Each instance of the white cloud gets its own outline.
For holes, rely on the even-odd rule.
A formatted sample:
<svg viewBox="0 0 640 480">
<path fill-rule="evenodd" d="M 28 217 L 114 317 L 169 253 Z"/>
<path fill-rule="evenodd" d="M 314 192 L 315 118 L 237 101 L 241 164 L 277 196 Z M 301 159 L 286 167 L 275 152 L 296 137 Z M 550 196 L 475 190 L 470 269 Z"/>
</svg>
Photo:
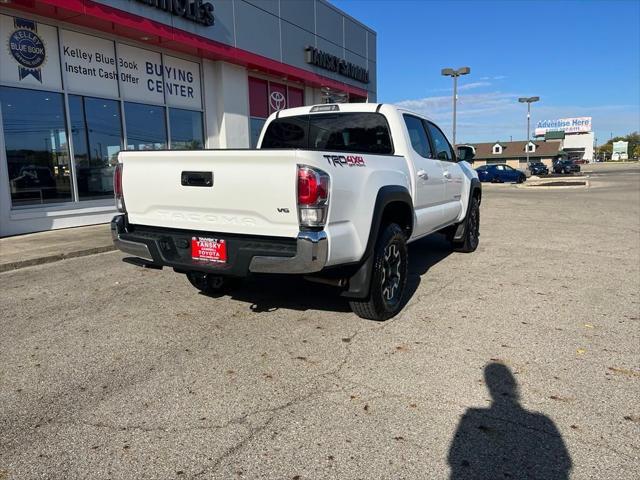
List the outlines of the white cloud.
<svg viewBox="0 0 640 480">
<path fill-rule="evenodd" d="M 489 82 L 483 81 L 479 81 L 477 82 L 465 83 L 458 86 L 458 91 L 464 91 L 493 85 Z"/>
<path fill-rule="evenodd" d="M 526 107 L 518 102 L 519 93 L 493 91 L 495 92 L 479 92 L 459 95 L 457 106 L 457 140 L 470 142 L 508 140 L 511 136 L 515 140 L 523 140 L 526 136 Z M 640 113 L 638 105 L 606 105 L 602 106 L 547 105 L 542 102 L 532 105 L 532 132 L 538 120 L 583 116 L 592 116 L 594 129 L 598 138 L 608 138 L 611 131 L 615 135 L 628 133 L 635 130 L 640 130 Z M 452 116 L 452 95 L 441 95 L 414 99 L 403 100 L 395 104 L 401 107 L 422 114 L 434 120 L 449 134 L 451 130 Z"/>
</svg>

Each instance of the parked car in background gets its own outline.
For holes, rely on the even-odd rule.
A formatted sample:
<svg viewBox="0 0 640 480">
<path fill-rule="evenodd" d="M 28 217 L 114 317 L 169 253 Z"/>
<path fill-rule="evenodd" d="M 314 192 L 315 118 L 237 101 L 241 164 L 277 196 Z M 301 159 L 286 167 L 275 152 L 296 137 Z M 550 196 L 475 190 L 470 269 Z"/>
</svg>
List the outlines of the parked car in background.
<svg viewBox="0 0 640 480">
<path fill-rule="evenodd" d="M 523 183 L 526 179 L 525 173 L 519 170 L 513 168 L 505 164 L 493 164 L 491 165 L 486 165 L 476 168 L 479 178 L 481 182 L 501 183 L 508 182 Z"/>
<path fill-rule="evenodd" d="M 531 163 L 530 161 L 528 168 L 532 175 L 539 175 L 543 174 L 545 175 L 549 174 L 549 170 L 547 166 L 543 163 L 540 161 L 532 161 Z"/>
<path fill-rule="evenodd" d="M 556 160 L 553 165 L 553 172 L 560 174 L 568 174 L 576 172 L 580 172 L 580 166 L 573 161 L 568 159 L 562 159 L 560 160 Z"/>
</svg>

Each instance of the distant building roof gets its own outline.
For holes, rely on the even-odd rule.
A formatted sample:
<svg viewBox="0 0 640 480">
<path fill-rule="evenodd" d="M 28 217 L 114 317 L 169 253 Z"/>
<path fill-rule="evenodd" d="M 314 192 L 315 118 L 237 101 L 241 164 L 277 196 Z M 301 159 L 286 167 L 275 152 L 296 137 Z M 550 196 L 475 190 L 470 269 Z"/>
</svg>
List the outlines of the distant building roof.
<svg viewBox="0 0 640 480">
<path fill-rule="evenodd" d="M 511 142 L 473 143 L 467 144 L 474 147 L 476 151 L 474 158 L 478 160 L 499 159 L 505 160 L 526 157 L 525 146 L 530 142 L 526 141 L 515 141 Z M 542 142 L 538 141 L 534 143 L 536 147 L 534 152 L 529 152 L 529 158 L 550 157 L 554 157 L 560 155 L 560 142 Z M 502 146 L 502 152 L 498 154 L 493 153 L 493 148 L 497 143 Z"/>
</svg>

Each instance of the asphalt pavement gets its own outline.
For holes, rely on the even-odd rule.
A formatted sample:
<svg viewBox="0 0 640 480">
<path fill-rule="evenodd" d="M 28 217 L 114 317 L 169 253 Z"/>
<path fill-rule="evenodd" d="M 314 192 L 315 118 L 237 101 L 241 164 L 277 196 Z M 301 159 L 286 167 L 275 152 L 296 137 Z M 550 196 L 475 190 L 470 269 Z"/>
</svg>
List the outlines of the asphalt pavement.
<svg viewBox="0 0 640 480">
<path fill-rule="evenodd" d="M 546 190 L 486 186 L 483 196 L 480 248 L 473 254 L 452 253 L 437 234 L 411 245 L 410 299 L 400 316 L 381 324 L 357 318 L 331 288 L 287 277 L 255 277 L 229 296 L 214 298 L 197 293 L 184 277 L 169 270 L 146 270 L 122 262 L 120 252 L 104 253 L 0 273 L 0 479 L 182 479 L 464 479 L 468 478 L 637 479 L 640 455 L 640 168 L 634 165 L 596 171 L 589 188 Z"/>
</svg>

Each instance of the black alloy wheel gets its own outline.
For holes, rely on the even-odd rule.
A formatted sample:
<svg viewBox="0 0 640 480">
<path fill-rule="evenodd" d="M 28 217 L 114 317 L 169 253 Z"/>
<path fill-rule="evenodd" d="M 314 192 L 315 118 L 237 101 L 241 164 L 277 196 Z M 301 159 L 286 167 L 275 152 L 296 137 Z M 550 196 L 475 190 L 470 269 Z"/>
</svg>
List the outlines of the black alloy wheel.
<svg viewBox="0 0 640 480">
<path fill-rule="evenodd" d="M 381 278 L 381 286 L 383 298 L 388 305 L 392 307 L 400 301 L 400 286 L 402 278 L 401 265 L 402 267 L 402 261 L 399 247 L 394 243 L 390 243 L 385 249 L 383 257 L 382 273 Z"/>
<path fill-rule="evenodd" d="M 477 196 L 471 197 L 471 203 L 467 217 L 465 220 L 465 230 L 462 239 L 453 243 L 454 249 L 456 252 L 470 253 L 476 250 L 479 244 L 480 228 L 480 202 Z"/>
<path fill-rule="evenodd" d="M 364 300 L 356 300 L 350 301 L 350 305 L 355 314 L 362 318 L 379 321 L 386 320 L 396 315 L 402 308 L 408 273 L 408 255 L 405 234 L 398 224 L 392 223 L 384 227 L 377 241 L 373 254 L 373 263 L 368 298 Z"/>
</svg>

